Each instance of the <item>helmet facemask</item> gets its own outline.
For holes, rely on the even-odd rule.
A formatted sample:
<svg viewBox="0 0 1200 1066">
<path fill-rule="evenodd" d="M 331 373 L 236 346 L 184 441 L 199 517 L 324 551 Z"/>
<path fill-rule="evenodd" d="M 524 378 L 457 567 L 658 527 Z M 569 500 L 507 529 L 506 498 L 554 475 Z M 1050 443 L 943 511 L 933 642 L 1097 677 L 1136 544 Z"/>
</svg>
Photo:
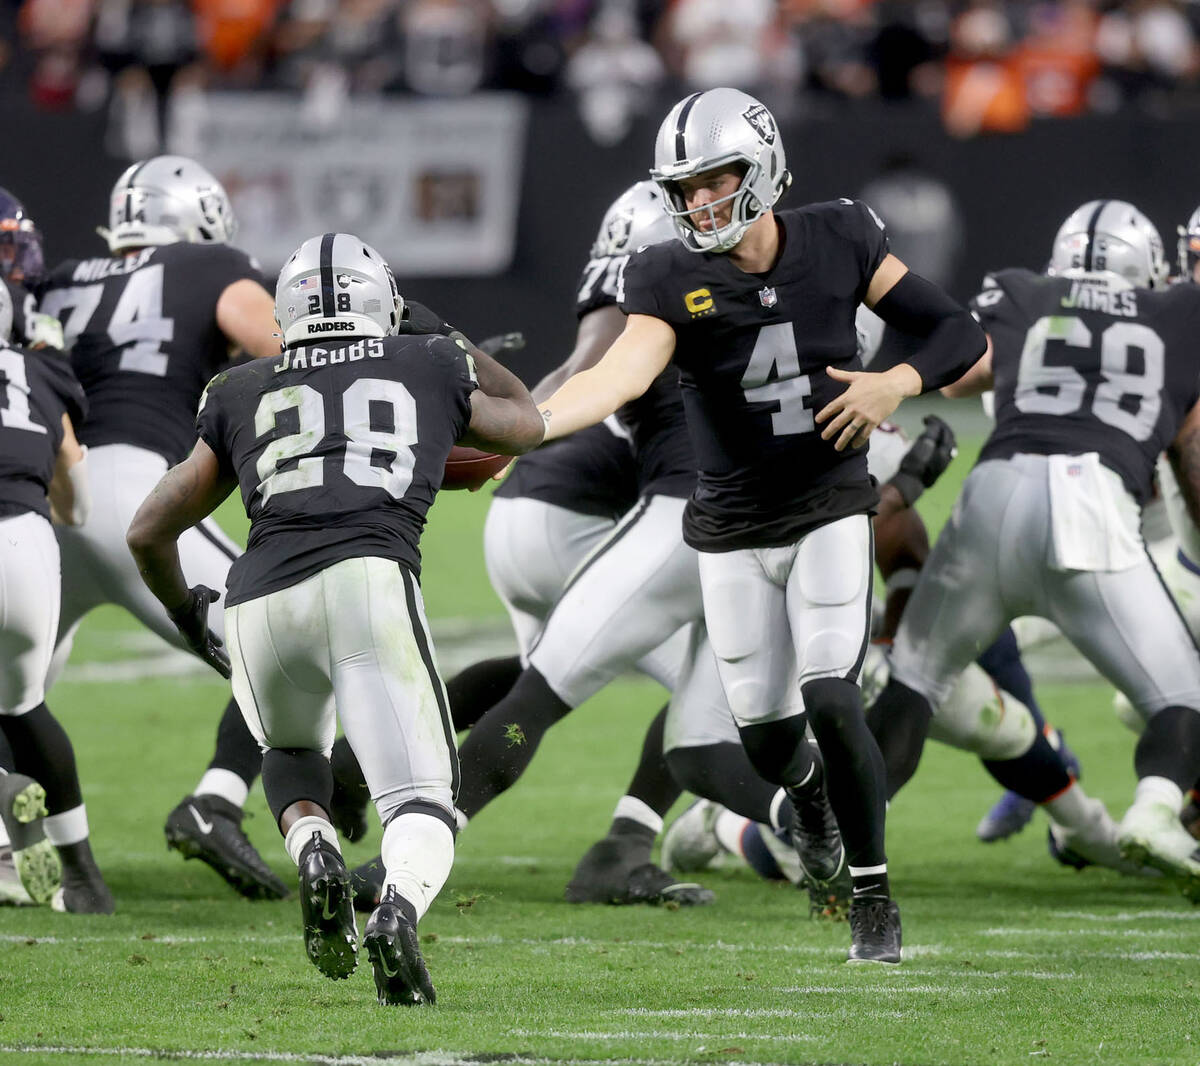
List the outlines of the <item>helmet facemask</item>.
<svg viewBox="0 0 1200 1066">
<path fill-rule="evenodd" d="M 674 168 L 664 167 L 662 171 L 653 172 L 654 179 L 663 191 L 665 201 L 664 208 L 673 220 L 684 243 L 696 251 L 728 251 L 738 244 L 751 224 L 764 213 L 765 208 L 752 191 L 761 169 L 759 163 L 736 155 L 729 159 L 706 165 L 704 170 L 696 171 L 686 164 L 679 164 L 681 172 L 677 174 L 668 173 Z M 742 168 L 741 181 L 734 192 L 701 206 L 689 208 L 679 182 L 681 178 L 700 177 L 713 171 L 735 168 Z M 730 205 L 730 220 L 721 226 L 716 212 L 726 204 Z M 696 225 L 696 215 L 711 219 L 711 228 L 703 229 Z"/>
</svg>

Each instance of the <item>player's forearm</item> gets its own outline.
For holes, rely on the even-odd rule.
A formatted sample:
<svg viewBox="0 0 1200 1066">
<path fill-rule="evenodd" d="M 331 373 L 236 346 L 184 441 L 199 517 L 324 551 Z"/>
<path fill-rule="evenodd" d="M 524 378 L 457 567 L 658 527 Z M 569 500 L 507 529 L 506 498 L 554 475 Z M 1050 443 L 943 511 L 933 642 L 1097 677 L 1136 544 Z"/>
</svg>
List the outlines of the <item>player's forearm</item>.
<svg viewBox="0 0 1200 1066">
<path fill-rule="evenodd" d="M 461 444 L 505 455 L 521 455 L 537 447 L 543 440 L 544 422 L 527 393 L 523 400 L 511 400 L 488 397 L 486 404 L 477 405 L 468 430 L 460 440 Z"/>
<path fill-rule="evenodd" d="M 1180 493 L 1192 522 L 1200 528 L 1200 428 L 1188 428 L 1178 436 L 1168 452 L 1168 456 L 1175 474 Z"/>
<path fill-rule="evenodd" d="M 575 375 L 538 407 L 546 421 L 545 440 L 557 439 L 598 423 L 616 411 L 632 397 L 607 375 L 593 369 Z"/>
<path fill-rule="evenodd" d="M 928 535 L 923 522 L 917 512 L 906 504 L 898 491 L 889 484 L 881 487 L 881 505 L 874 521 L 876 563 L 885 581 L 886 597 L 882 638 L 891 639 L 897 631 L 901 617 L 929 553 Z"/>
<path fill-rule="evenodd" d="M 129 546 L 143 581 L 169 613 L 178 610 L 188 600 L 189 588 L 181 568 L 176 539 L 164 541 L 130 541 Z"/>
</svg>

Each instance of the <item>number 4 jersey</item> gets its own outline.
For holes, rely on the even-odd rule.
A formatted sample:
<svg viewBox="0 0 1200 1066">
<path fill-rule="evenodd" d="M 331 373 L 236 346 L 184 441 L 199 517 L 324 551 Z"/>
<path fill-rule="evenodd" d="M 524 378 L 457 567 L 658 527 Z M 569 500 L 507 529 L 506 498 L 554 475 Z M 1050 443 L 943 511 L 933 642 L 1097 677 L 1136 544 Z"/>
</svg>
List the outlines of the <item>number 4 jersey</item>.
<svg viewBox="0 0 1200 1066">
<path fill-rule="evenodd" d="M 79 437 L 87 445 L 127 444 L 151 450 L 175 464 L 187 455 L 195 440 L 193 421 L 197 403 L 206 382 L 229 358 L 229 343 L 216 321 L 216 305 L 224 289 L 240 279 L 263 280 L 247 254 L 226 245 L 184 243 L 148 248 L 123 256 L 64 262 L 47 280 L 39 309 L 62 320 L 73 368 L 90 401 L 90 416 Z"/>
<path fill-rule="evenodd" d="M 246 554 L 232 563 L 225 604 L 232 605 L 289 587 L 346 558 L 365 557 L 392 559 L 420 575 L 419 539 L 451 448 L 466 431 L 471 417 L 470 395 L 477 387 L 470 359 L 454 340 L 437 335 L 392 337 L 289 348 L 278 360 L 259 360 L 219 373 L 206 388 L 195 424 L 200 437 L 218 457 L 224 475 L 237 478 L 251 526 Z"/>
<path fill-rule="evenodd" d="M 1162 291 L 1124 288 L 1099 274 L 1076 278 L 1048 276 L 1014 268 L 990 275 L 970 306 L 992 339 L 996 426 L 980 454 L 980 461 L 1009 457 L 1017 453 L 1050 454 L 1098 453 L 1101 462 L 1121 476 L 1126 487 L 1140 503 L 1148 499 L 1155 460 L 1172 441 L 1200 392 L 1196 345 L 1200 330 L 1200 286 L 1184 283 Z"/>
</svg>

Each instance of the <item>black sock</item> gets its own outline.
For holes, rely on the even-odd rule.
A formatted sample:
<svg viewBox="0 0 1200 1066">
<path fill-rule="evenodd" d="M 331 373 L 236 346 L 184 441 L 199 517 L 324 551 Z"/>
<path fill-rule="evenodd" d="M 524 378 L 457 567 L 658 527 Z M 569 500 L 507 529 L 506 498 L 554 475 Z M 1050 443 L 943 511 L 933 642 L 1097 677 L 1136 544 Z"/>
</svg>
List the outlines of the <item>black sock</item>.
<svg viewBox="0 0 1200 1066">
<path fill-rule="evenodd" d="M 546 731 L 570 712 L 571 708 L 554 693 L 538 671 L 531 667 L 523 672 L 508 695 L 480 718 L 470 731 L 460 751 L 461 783 L 457 806 L 468 818 L 473 817 L 494 798 L 515 783 L 532 759 Z"/>
<path fill-rule="evenodd" d="M 703 798 L 717 803 L 753 821 L 770 825 L 771 805 L 778 793 L 779 787 L 766 781 L 756 770 L 742 745 L 730 743 L 675 748 L 668 754 L 667 760 L 673 774 L 683 788 Z M 790 817 L 790 811 L 780 811 L 781 816 Z M 784 826 L 791 822 L 780 821 Z"/>
<path fill-rule="evenodd" d="M 225 708 L 218 726 L 215 751 L 208 769 L 223 769 L 234 773 L 246 783 L 247 787 L 251 787 L 261 771 L 263 755 L 256 740 L 251 735 L 236 701 L 231 698 Z"/>
<path fill-rule="evenodd" d="M 12 750 L 15 771 L 35 779 L 45 790 L 48 814 L 55 815 L 74 809 L 83 803 L 73 746 L 63 727 L 43 703 L 25 714 L 0 717 L 0 725 Z"/>
<path fill-rule="evenodd" d="M 484 713 L 506 696 L 522 672 L 521 662 L 519 656 L 512 656 L 485 660 L 467 667 L 445 684 L 455 730 L 460 732 L 473 726 Z"/>
<path fill-rule="evenodd" d="M 872 874 L 864 874 L 851 877 L 853 899 L 876 897 L 890 898 L 890 886 L 887 872 Z"/>
<path fill-rule="evenodd" d="M 848 865 L 859 868 L 886 864 L 884 839 L 886 795 L 884 763 L 878 747 L 867 726 L 858 687 L 853 682 L 837 678 L 822 678 L 803 684 L 802 689 L 807 715 L 818 744 L 824 765 L 826 791 L 841 833 Z"/>
<path fill-rule="evenodd" d="M 12 751 L 4 735 L 2 729 L 0 729 L 0 771 L 6 771 L 11 772 L 15 770 L 15 764 Z"/>
<path fill-rule="evenodd" d="M 75 843 L 66 845 L 57 845 L 56 849 L 62 862 L 64 870 L 78 874 L 99 873 L 88 838 Z"/>
<path fill-rule="evenodd" d="M 1060 753 L 1049 742 L 1044 733 L 1038 732 L 1029 750 L 1017 758 L 1000 761 L 981 760 L 984 766 L 997 782 L 1005 788 L 1037 803 L 1043 803 L 1070 786 L 1072 779 L 1068 769 Z"/>
<path fill-rule="evenodd" d="M 788 786 L 802 781 L 809 775 L 815 756 L 807 738 L 806 717 L 801 714 L 782 719 L 738 728 L 742 745 L 749 760 L 759 775 L 768 782 L 780 786 Z"/>
<path fill-rule="evenodd" d="M 682 793 L 682 789 L 672 774 L 663 751 L 663 735 L 668 706 L 664 706 L 656 715 L 647 729 L 637 766 L 625 794 L 644 803 L 660 817 L 665 816 Z"/>
<path fill-rule="evenodd" d="M 335 740 L 330 758 L 332 772 L 338 788 L 345 790 L 353 798 L 365 805 L 370 799 L 370 793 L 358 760 L 345 737 L 341 736 Z"/>
<path fill-rule="evenodd" d="M 886 775 L 887 799 L 891 799 L 914 774 L 920 759 L 933 711 L 928 701 L 914 690 L 892 678 L 867 713 L 866 720 L 881 753 Z"/>
<path fill-rule="evenodd" d="M 266 800 L 278 826 L 282 815 L 293 803 L 304 801 L 315 803 L 329 816 L 333 786 L 332 772 L 329 761 L 322 753 L 308 749 L 293 749 L 271 748 L 265 754 L 262 761 L 263 788 Z"/>
<path fill-rule="evenodd" d="M 1173 781 L 1185 792 L 1197 782 L 1197 772 L 1200 767 L 1200 714 L 1195 709 L 1179 706 L 1170 706 L 1159 711 L 1150 718 L 1135 749 L 1135 769 L 1139 779 L 1151 776 L 1163 777 Z"/>
</svg>

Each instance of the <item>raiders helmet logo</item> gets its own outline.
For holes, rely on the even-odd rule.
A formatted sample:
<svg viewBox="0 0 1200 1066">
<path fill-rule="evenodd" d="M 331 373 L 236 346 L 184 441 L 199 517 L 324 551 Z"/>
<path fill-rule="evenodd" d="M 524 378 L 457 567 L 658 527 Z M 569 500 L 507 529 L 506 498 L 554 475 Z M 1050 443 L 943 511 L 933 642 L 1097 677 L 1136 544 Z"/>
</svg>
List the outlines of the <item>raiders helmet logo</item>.
<svg viewBox="0 0 1200 1066">
<path fill-rule="evenodd" d="M 633 211 L 623 211 L 611 218 L 606 228 L 605 239 L 605 244 L 609 254 L 616 254 L 626 249 L 632 231 Z"/>
<path fill-rule="evenodd" d="M 772 115 L 763 104 L 755 104 L 742 113 L 744 118 L 766 144 L 773 144 L 776 137 L 776 126 Z"/>
</svg>

